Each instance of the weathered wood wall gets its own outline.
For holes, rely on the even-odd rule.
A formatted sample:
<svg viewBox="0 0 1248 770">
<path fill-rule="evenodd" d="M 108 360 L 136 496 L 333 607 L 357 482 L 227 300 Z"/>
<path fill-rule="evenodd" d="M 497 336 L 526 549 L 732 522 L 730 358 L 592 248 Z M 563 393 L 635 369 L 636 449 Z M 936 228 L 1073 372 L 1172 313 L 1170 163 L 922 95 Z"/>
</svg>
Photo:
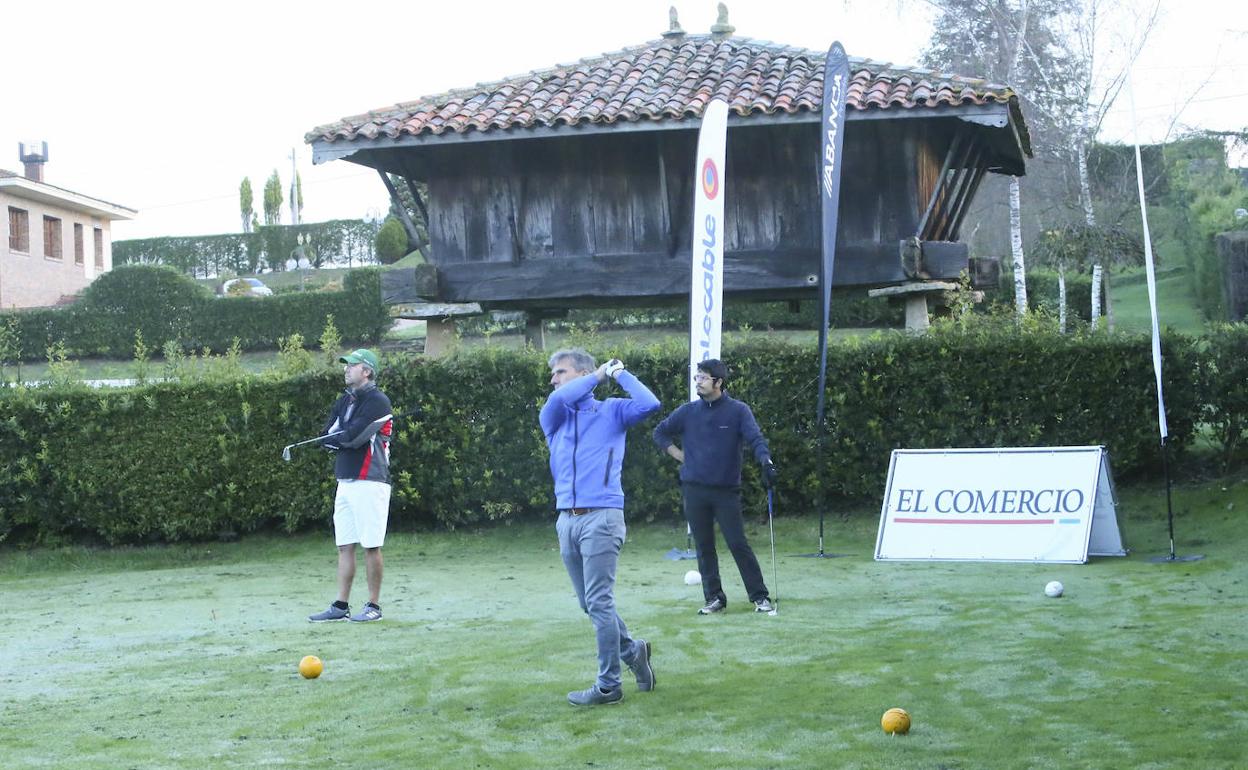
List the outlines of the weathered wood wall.
<svg viewBox="0 0 1248 770">
<path fill-rule="evenodd" d="M 486 301 L 496 305 L 522 305 L 531 298 L 657 297 L 680 294 L 688 281 L 696 130 L 629 132 L 424 147 L 406 163 L 410 174 L 428 181 L 432 260 L 439 269 L 441 298 L 451 301 Z M 796 296 L 809 291 L 818 270 L 821 206 L 818 188 L 819 137 L 817 124 L 734 126 L 728 136 L 725 178 L 725 290 L 765 296 Z M 836 285 L 877 285 L 905 279 L 899 255 L 899 242 L 914 235 L 953 132 L 979 130 L 961 121 L 908 119 L 853 122 L 845 134 Z M 964 246 L 941 251 L 940 269 L 953 269 L 965 261 Z"/>
</svg>

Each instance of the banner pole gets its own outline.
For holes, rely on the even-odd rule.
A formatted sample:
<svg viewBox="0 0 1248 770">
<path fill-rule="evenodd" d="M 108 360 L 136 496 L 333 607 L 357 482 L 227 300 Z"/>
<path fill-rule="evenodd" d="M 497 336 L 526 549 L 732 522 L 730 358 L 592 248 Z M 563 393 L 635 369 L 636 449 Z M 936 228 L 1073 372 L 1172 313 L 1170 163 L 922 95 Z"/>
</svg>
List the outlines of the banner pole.
<svg viewBox="0 0 1248 770">
<path fill-rule="evenodd" d="M 1168 563 L 1197 561 L 1205 557 L 1201 555 L 1176 556 L 1172 500 L 1172 484 L 1168 455 L 1168 430 L 1163 389 L 1161 345 L 1157 307 L 1155 271 L 1147 209 L 1135 107 L 1132 64 L 1128 69 L 1127 84 L 1133 130 L 1135 164 L 1144 243 L 1146 276 L 1151 315 L 1152 354 L 1157 396 L 1159 433 L 1166 492 L 1169 545 L 1169 554 L 1148 559 L 1154 563 Z"/>
<path fill-rule="evenodd" d="M 825 483 L 823 471 L 825 428 L 825 405 L 828 332 L 830 325 L 831 288 L 833 281 L 841 179 L 846 106 L 849 81 L 849 62 L 844 48 L 839 41 L 834 41 L 828 50 L 825 61 L 819 168 L 819 183 L 822 217 L 822 256 L 819 275 L 821 307 L 821 319 L 818 336 L 818 358 L 817 399 L 815 423 L 816 439 L 816 480 L 815 501 L 819 519 L 818 552 L 799 556 L 818 558 L 837 558 L 848 554 L 830 554 L 825 551 L 824 536 L 825 512 Z"/>
</svg>

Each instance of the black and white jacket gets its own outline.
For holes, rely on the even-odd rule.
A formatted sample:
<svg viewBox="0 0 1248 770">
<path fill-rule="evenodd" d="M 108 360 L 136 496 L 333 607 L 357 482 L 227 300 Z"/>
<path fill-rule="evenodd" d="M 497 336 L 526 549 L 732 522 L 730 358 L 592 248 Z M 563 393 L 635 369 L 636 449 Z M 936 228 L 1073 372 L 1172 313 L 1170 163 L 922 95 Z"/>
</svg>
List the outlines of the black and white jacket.
<svg viewBox="0 0 1248 770">
<path fill-rule="evenodd" d="M 323 436 L 341 430 L 341 434 L 324 442 L 325 447 L 336 451 L 335 475 L 338 480 L 365 480 L 390 483 L 389 459 L 393 427 L 390 399 L 371 382 L 356 390 L 348 389 L 334 404 L 323 431 Z"/>
</svg>

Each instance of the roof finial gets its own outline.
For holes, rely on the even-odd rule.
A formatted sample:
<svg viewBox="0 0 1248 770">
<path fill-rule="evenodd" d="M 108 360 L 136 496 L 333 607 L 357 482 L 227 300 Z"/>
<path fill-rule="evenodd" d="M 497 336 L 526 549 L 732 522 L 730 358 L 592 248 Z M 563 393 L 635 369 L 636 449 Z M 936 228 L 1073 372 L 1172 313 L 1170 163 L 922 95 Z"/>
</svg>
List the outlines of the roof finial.
<svg viewBox="0 0 1248 770">
<path fill-rule="evenodd" d="M 669 7 L 669 29 L 662 33 L 662 37 L 667 39 L 684 38 L 685 32 L 681 27 L 677 17 L 677 10 L 675 6 Z"/>
<path fill-rule="evenodd" d="M 735 31 L 735 27 L 729 24 L 728 19 L 728 10 L 725 3 L 721 2 L 718 5 L 718 14 L 716 22 L 710 30 L 713 35 L 720 35 L 724 37 L 729 37 Z"/>
</svg>

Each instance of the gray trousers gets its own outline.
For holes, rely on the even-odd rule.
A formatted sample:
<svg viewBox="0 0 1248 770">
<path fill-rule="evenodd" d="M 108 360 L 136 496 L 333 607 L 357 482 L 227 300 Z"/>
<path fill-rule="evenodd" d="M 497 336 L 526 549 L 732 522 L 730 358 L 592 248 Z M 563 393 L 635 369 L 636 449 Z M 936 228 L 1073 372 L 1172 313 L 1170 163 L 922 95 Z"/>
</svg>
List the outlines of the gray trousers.
<svg viewBox="0 0 1248 770">
<path fill-rule="evenodd" d="M 630 638 L 626 626 L 616 611 L 613 593 L 619 554 L 625 539 L 626 531 L 622 509 L 598 508 L 578 516 L 560 512 L 556 525 L 562 558 L 582 608 L 589 616 L 596 634 L 599 668 L 596 684 L 605 690 L 620 687 L 621 661 L 628 665 L 635 661 L 639 645 Z"/>
</svg>

